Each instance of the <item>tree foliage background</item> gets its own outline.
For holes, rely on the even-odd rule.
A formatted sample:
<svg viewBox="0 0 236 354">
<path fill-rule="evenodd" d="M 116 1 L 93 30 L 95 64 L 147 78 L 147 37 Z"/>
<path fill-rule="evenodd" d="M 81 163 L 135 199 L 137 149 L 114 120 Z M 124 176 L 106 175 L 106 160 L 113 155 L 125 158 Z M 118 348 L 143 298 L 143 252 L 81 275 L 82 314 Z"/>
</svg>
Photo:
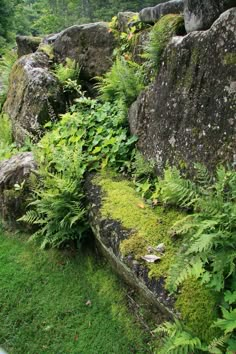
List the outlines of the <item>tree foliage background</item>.
<svg viewBox="0 0 236 354">
<path fill-rule="evenodd" d="M 105 1 L 101 0 L 0 0 L 0 51 L 2 51 L 3 47 L 14 40 L 16 34 L 25 35 L 40 35 L 54 33 L 72 25 L 99 21 L 103 20 L 108 21 L 120 11 L 140 11 L 143 7 L 152 6 L 164 1 L 160 0 L 122 0 L 118 2 L 115 0 L 109 0 Z"/>
</svg>

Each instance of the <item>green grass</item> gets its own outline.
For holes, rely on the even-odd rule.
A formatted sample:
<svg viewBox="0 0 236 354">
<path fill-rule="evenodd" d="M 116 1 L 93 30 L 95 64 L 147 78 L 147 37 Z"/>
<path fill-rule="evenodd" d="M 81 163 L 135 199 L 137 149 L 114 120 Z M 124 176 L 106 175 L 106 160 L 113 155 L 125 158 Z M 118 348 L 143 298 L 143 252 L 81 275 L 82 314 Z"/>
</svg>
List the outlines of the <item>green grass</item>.
<svg viewBox="0 0 236 354">
<path fill-rule="evenodd" d="M 147 334 L 141 330 L 129 311 L 126 302 L 125 292 L 117 278 L 112 272 L 110 268 L 98 261 L 92 253 L 78 253 L 72 257 L 58 251 L 42 251 L 33 245 L 13 237 L 4 236 L 0 231 L 0 344 L 8 353 L 21 354 L 50 354 L 79 353 L 83 354 L 138 353 L 148 353 Z M 91 300 L 91 306 L 85 304 Z"/>
</svg>

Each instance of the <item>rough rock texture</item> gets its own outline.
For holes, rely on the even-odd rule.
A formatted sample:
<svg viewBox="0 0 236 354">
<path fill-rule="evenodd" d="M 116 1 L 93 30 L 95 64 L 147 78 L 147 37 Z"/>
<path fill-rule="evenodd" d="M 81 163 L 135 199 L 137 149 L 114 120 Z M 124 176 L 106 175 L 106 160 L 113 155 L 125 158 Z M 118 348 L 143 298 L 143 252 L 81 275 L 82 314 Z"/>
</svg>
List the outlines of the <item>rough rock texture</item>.
<svg viewBox="0 0 236 354">
<path fill-rule="evenodd" d="M 23 143 L 26 136 L 31 135 L 36 136 L 39 134 L 43 124 L 44 124 L 49 120 L 51 115 L 53 115 L 64 112 L 64 106 L 63 95 L 57 80 L 49 70 L 49 60 L 47 55 L 41 52 L 38 52 L 21 57 L 14 65 L 10 78 L 9 90 L 7 95 L 7 99 L 2 110 L 8 114 L 12 122 L 14 139 L 18 143 Z"/>
<path fill-rule="evenodd" d="M 119 248 L 121 241 L 129 238 L 134 231 L 129 229 L 125 229 L 119 221 L 103 217 L 101 214 L 102 192 L 101 187 L 94 182 L 93 178 L 88 177 L 85 186 L 87 199 L 89 206 L 89 217 L 90 225 L 95 236 L 98 247 L 105 257 L 109 259 L 116 272 L 121 275 L 123 279 L 139 292 L 149 303 L 159 309 L 165 318 L 168 319 L 175 317 L 173 307 L 174 302 L 167 292 L 164 287 L 164 279 L 157 279 L 148 277 L 149 270 L 145 265 L 127 257 L 122 256 Z"/>
<path fill-rule="evenodd" d="M 191 33 L 184 37 L 174 37 L 165 53 L 160 71 L 155 81 L 138 99 L 131 107 L 129 114 L 129 120 L 131 131 L 139 137 L 138 145 L 140 149 L 147 157 L 155 159 L 159 172 L 163 169 L 167 161 L 180 167 L 187 166 L 191 167 L 194 162 L 200 162 L 205 164 L 210 168 L 214 168 L 218 162 L 236 164 L 236 44 L 235 40 L 236 26 L 236 8 L 224 12 L 208 31 Z"/>
<path fill-rule="evenodd" d="M 163 3 L 161 3 L 153 7 L 150 7 L 142 9 L 139 13 L 139 17 L 142 22 L 147 23 L 153 23 L 157 22 L 160 18 L 162 16 L 169 14 L 178 14 L 183 12 L 183 0 L 173 0 Z"/>
<path fill-rule="evenodd" d="M 60 62 L 64 62 L 67 57 L 71 58 L 80 64 L 81 68 L 81 74 L 83 78 L 88 80 L 105 73 L 112 65 L 112 60 L 111 60 L 113 51 L 117 43 L 112 32 L 110 32 L 107 24 L 102 22 L 100 23 L 94 23 L 77 26 L 73 26 L 63 31 L 58 35 L 52 39 L 49 38 L 54 47 L 55 59 Z"/>
<path fill-rule="evenodd" d="M 37 166 L 32 153 L 30 152 L 26 152 L 18 154 L 7 160 L 0 162 L 0 214 L 4 221 L 9 222 L 13 227 L 16 223 L 16 220 L 24 213 L 26 200 L 29 192 L 29 186 L 28 181 L 32 172 L 36 170 Z M 23 182 L 22 188 L 19 188 L 19 190 L 15 190 L 14 185 L 16 184 L 21 185 Z"/>
<path fill-rule="evenodd" d="M 138 17 L 138 13 L 130 12 L 126 11 L 128 12 L 119 12 L 117 17 L 118 25 L 118 31 L 123 32 L 127 32 L 128 28 L 128 25 L 131 20 L 136 16 Z"/>
<path fill-rule="evenodd" d="M 222 13 L 226 10 L 236 5 L 235 0 L 184 0 L 184 13 L 185 27 L 187 32 L 191 32 L 197 30 L 205 30 L 210 28 L 213 23 L 220 15 Z"/>
<path fill-rule="evenodd" d="M 31 54 L 29 53 L 34 53 L 38 48 L 42 40 L 43 39 L 39 37 L 25 36 L 17 36 L 16 39 L 17 46 L 17 50 L 18 58 L 19 58 L 24 55 Z"/>
</svg>

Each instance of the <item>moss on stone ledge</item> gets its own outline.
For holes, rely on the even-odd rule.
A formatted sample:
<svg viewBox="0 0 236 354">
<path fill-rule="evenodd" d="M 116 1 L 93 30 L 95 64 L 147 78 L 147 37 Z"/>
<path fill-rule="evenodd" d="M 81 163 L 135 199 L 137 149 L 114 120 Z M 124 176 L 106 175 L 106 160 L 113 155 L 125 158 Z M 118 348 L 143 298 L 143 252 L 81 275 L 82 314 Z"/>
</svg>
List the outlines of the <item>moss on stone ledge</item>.
<svg viewBox="0 0 236 354">
<path fill-rule="evenodd" d="M 183 217 L 183 213 L 172 209 L 166 209 L 161 206 L 159 206 L 154 209 L 144 203 L 142 199 L 136 192 L 132 183 L 126 180 L 119 180 L 108 177 L 101 177 L 96 179 L 96 183 L 102 187 L 104 194 L 101 211 L 103 217 L 110 218 L 120 221 L 124 228 L 130 229 L 134 232 L 130 238 L 121 242 L 120 249 L 123 255 L 131 254 L 137 259 L 144 255 L 148 254 L 147 247 L 149 246 L 154 247 L 161 243 L 165 243 L 165 253 L 159 263 L 147 264 L 150 270 L 149 277 L 155 277 L 166 276 L 171 263 L 173 263 L 175 254 L 180 246 L 180 241 L 174 241 L 169 234 L 169 230 L 173 223 Z"/>
<path fill-rule="evenodd" d="M 133 184 L 129 181 L 107 175 L 98 177 L 93 181 L 102 188 L 103 196 L 101 209 L 102 217 L 107 218 L 111 218 L 120 221 L 124 228 L 131 229 L 133 232 L 129 238 L 121 242 L 120 246 L 121 254 L 126 255 L 132 254 L 137 259 L 148 253 L 147 248 L 149 246 L 155 247 L 160 243 L 165 243 L 165 253 L 159 263 L 152 264 L 148 263 L 146 265 L 149 269 L 149 277 L 156 278 L 166 276 L 170 267 L 176 260 L 177 254 L 183 240 L 173 240 L 169 234 L 169 230 L 173 223 L 182 218 L 185 214 L 175 210 L 169 209 L 159 206 L 154 209 L 144 203 L 135 190 Z M 201 285 L 197 279 L 188 279 L 182 286 L 177 296 L 177 300 L 175 306 L 177 312 L 181 313 L 181 317 L 186 326 L 196 335 L 204 341 L 208 341 L 217 336 L 217 330 L 211 327 L 217 316 L 217 307 L 218 299 L 215 293 Z"/>
</svg>

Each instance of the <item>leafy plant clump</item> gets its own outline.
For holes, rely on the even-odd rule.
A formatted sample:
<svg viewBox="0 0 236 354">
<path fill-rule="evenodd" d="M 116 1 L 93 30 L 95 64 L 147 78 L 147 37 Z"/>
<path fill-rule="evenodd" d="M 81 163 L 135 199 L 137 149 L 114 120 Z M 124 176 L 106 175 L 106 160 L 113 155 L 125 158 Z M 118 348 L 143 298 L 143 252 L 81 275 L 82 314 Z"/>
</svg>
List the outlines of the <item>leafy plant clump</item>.
<svg viewBox="0 0 236 354">
<path fill-rule="evenodd" d="M 87 224 L 84 203 L 83 184 L 85 175 L 87 172 L 110 167 L 123 172 L 129 169 L 131 164 L 136 137 L 130 137 L 124 119 L 123 113 L 119 109 L 119 105 L 115 106 L 109 103 L 102 104 L 94 100 L 81 97 L 71 109 L 71 111 L 63 115 L 60 121 L 54 124 L 48 123 L 46 128 L 51 129 L 41 140 L 35 150 L 38 162 L 41 167 L 39 183 L 33 196 L 33 200 L 30 204 L 30 209 L 20 220 L 39 226 L 39 230 L 32 237 L 39 239 L 42 248 L 48 246 L 57 247 L 64 243 L 75 239 L 79 240 L 84 236 L 87 229 Z"/>
</svg>

